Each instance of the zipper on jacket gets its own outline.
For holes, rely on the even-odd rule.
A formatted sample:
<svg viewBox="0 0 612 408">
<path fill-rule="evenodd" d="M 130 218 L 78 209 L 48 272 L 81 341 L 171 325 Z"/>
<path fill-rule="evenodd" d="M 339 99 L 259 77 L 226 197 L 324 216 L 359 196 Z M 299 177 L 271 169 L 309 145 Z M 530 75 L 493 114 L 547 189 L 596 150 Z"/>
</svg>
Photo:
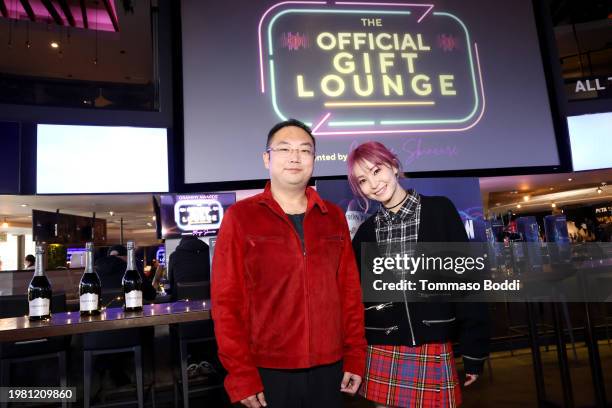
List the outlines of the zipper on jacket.
<svg viewBox="0 0 612 408">
<path fill-rule="evenodd" d="M 455 321 L 456 318 L 454 316 L 453 318 L 440 320 L 422 320 L 423 324 L 428 325 L 426 326 L 431 326 L 431 324 L 449 323 Z"/>
<path fill-rule="evenodd" d="M 416 343 L 413 329 L 411 321 L 411 317 L 410 315 L 409 308 L 405 291 L 402 291 L 404 299 L 404 303 L 407 315 L 409 327 L 411 335 L 412 345 L 416 347 Z"/>
<path fill-rule="evenodd" d="M 393 302 L 386 302 L 388 303 L 384 303 L 371 306 L 370 306 L 364 309 L 366 310 L 370 310 L 374 309 L 378 311 L 393 306 Z"/>
<path fill-rule="evenodd" d="M 367 327 L 366 325 L 365 329 L 368 330 L 384 331 L 386 335 L 389 335 L 391 332 L 396 331 L 399 329 L 399 326 L 394 326 L 385 328 L 373 327 Z"/>
</svg>

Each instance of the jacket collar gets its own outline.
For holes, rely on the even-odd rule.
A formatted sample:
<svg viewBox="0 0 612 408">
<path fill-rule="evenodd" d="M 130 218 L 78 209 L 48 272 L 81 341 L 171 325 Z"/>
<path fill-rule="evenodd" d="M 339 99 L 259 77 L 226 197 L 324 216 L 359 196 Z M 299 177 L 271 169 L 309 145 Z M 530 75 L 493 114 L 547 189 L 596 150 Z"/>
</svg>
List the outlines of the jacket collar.
<svg viewBox="0 0 612 408">
<path fill-rule="evenodd" d="M 324 201 L 315 190 L 311 187 L 306 187 L 307 205 L 306 213 L 315 206 L 318 206 L 322 213 L 327 213 L 328 211 L 327 207 Z M 264 191 L 260 196 L 258 202 L 265 204 L 280 211 L 280 212 L 284 214 L 280 206 L 273 197 L 271 190 L 271 183 L 269 180 L 266 184 Z"/>
</svg>

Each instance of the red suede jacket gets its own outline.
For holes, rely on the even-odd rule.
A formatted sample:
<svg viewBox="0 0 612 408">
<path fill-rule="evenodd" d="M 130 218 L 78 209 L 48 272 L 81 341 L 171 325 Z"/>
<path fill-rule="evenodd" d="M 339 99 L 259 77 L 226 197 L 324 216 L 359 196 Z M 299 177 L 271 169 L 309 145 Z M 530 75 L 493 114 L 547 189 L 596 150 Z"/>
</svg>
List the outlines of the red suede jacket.
<svg viewBox="0 0 612 408">
<path fill-rule="evenodd" d="M 340 208 L 323 200 L 311 187 L 306 190 L 308 201 L 304 222 L 304 249 L 294 227 L 279 205 L 273 198 L 268 184 L 264 192 L 235 204 L 225 214 L 215 248 L 212 270 L 212 310 L 220 360 L 228 372 L 225 382 L 226 389 L 233 403 L 264 390 L 257 367 L 288 369 L 307 368 L 343 360 L 344 370 L 362 376 L 365 368 L 366 343 L 364 333 L 364 318 L 359 277 L 346 220 Z"/>
</svg>

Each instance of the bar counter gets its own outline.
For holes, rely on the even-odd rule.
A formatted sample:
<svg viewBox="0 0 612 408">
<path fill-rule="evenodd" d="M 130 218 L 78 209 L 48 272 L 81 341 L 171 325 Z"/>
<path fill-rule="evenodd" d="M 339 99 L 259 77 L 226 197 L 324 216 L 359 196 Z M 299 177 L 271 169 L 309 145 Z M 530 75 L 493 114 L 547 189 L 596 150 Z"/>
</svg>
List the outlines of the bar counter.
<svg viewBox="0 0 612 408">
<path fill-rule="evenodd" d="M 0 319 L 0 342 L 11 342 L 33 340 L 48 337 L 96 332 L 101 331 L 182 323 L 210 319 L 210 301 L 193 300 L 158 304 L 144 305 L 142 312 L 125 312 L 122 307 L 104 309 L 99 316 L 83 317 L 77 312 L 54 313 L 48 321 L 30 322 L 27 316 Z"/>
</svg>

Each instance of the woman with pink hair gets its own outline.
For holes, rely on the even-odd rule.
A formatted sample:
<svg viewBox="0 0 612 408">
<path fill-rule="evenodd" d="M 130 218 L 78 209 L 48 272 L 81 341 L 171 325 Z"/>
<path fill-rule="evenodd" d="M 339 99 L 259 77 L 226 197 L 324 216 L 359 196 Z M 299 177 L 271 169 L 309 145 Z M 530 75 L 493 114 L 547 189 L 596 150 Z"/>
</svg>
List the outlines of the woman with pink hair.
<svg viewBox="0 0 612 408">
<path fill-rule="evenodd" d="M 404 292 L 404 302 L 364 303 L 368 350 L 365 375 L 360 393 L 379 407 L 455 407 L 461 404 L 461 391 L 452 348 L 451 335 L 457 323 L 459 327 L 459 337 L 466 375 L 465 387 L 471 384 L 478 378 L 488 354 L 489 335 L 488 312 L 485 304 L 463 303 L 409 303 Z M 349 181 L 352 191 L 367 204 L 369 200 L 379 203 L 379 209 L 359 227 L 353 239 L 353 243 L 358 265 L 361 269 L 362 243 L 376 243 L 377 255 L 389 257 L 413 255 L 417 242 L 467 242 L 468 238 L 461 220 L 452 202 L 446 197 L 430 197 L 418 194 L 415 190 L 405 190 L 398 181 L 403 176 L 401 162 L 392 152 L 379 142 L 365 142 L 350 152 L 348 159 Z"/>
</svg>

